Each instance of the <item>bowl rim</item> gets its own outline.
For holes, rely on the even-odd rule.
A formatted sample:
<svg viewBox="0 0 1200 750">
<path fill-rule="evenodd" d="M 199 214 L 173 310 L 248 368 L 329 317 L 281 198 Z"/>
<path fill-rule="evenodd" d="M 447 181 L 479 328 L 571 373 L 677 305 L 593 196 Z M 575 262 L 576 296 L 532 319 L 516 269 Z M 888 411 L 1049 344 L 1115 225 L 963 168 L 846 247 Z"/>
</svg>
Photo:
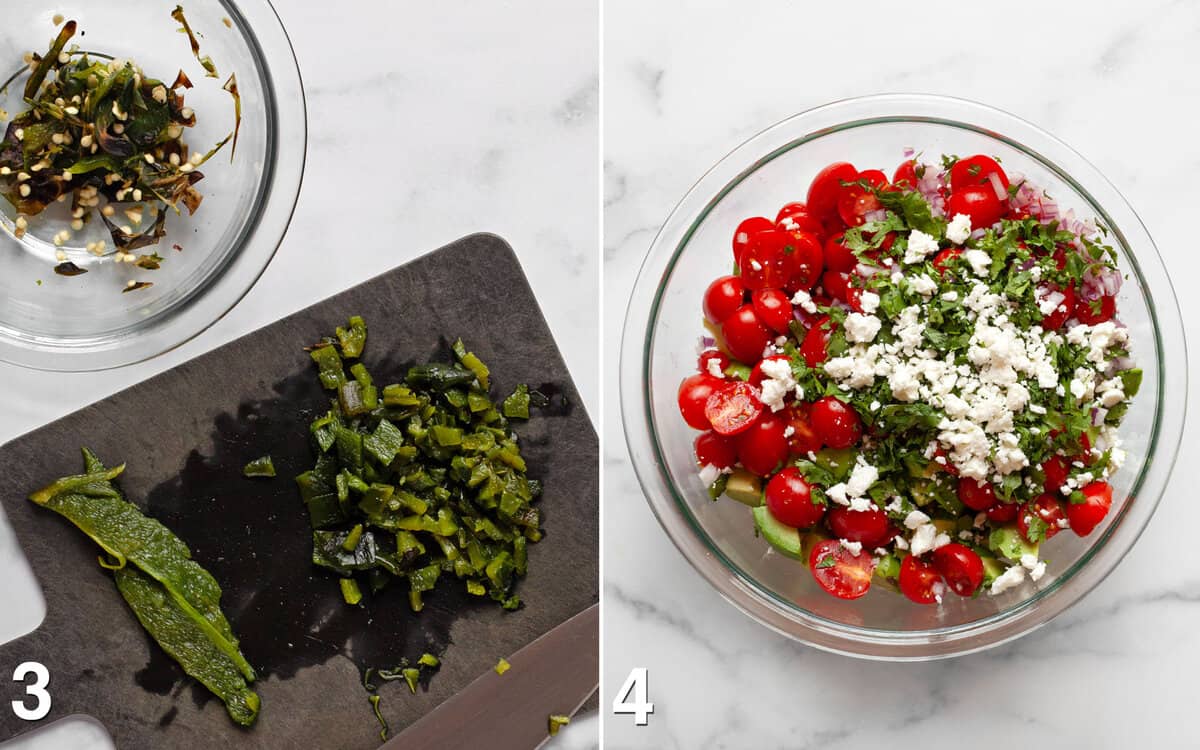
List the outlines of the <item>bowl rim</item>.
<svg viewBox="0 0 1200 750">
<path fill-rule="evenodd" d="M 17 334 L 0 336 L 0 362 L 35 370 L 62 372 L 85 372 L 100 371 L 144 362 L 183 346 L 221 320 L 250 292 L 269 266 L 284 239 L 299 200 L 307 161 L 307 102 L 300 68 L 291 40 L 271 0 L 217 0 L 237 30 L 242 34 L 263 84 L 269 149 L 263 167 L 264 178 L 257 192 L 258 208 L 234 243 L 234 250 L 198 285 L 144 324 L 134 324 L 111 332 L 73 339 L 67 342 Z"/>
<path fill-rule="evenodd" d="M 1140 536 L 1160 500 L 1178 453 L 1187 398 L 1186 343 L 1177 301 L 1163 262 L 1144 224 L 1111 182 L 1074 149 L 1035 125 L 1002 110 L 969 100 L 926 94 L 883 94 L 839 100 L 810 109 L 774 124 L 743 142 L 704 174 L 676 205 L 653 241 L 642 264 L 627 310 L 620 350 L 620 399 L 626 442 L 645 497 L 668 536 L 692 566 L 729 602 L 772 630 L 822 649 L 859 657 L 895 660 L 922 660 L 966 654 L 996 646 L 1034 630 L 1081 599 L 1112 571 Z M 729 191 L 776 156 L 829 133 L 878 122 L 929 122 L 971 130 L 1014 147 L 1071 185 L 1110 229 L 1146 293 L 1160 366 L 1151 448 L 1129 495 L 1113 521 L 1072 567 L 1037 593 L 994 615 L 957 626 L 903 633 L 850 626 L 813 614 L 758 584 L 753 576 L 730 561 L 704 531 L 669 476 L 654 422 L 649 362 L 662 288 L 696 228 Z M 1070 172 L 1058 165 L 1070 161 Z"/>
</svg>

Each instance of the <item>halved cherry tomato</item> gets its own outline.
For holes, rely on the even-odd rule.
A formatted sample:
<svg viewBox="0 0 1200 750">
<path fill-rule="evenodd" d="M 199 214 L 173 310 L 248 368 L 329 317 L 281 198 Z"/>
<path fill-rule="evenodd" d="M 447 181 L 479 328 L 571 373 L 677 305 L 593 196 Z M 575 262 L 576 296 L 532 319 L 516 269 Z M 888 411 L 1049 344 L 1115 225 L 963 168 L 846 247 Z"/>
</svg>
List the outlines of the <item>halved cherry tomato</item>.
<svg viewBox="0 0 1200 750">
<path fill-rule="evenodd" d="M 1113 492 L 1111 486 L 1105 482 L 1093 482 L 1081 489 L 1085 500 L 1081 503 L 1067 503 L 1067 517 L 1072 530 L 1080 537 L 1089 535 L 1106 516 L 1112 506 Z"/>
<path fill-rule="evenodd" d="M 752 304 L 744 304 L 722 323 L 722 335 L 731 354 L 737 359 L 744 362 L 754 362 L 761 358 L 763 351 L 771 340 L 771 333 L 758 317 Z"/>
<path fill-rule="evenodd" d="M 709 362 L 716 361 L 717 363 L 716 367 L 723 371 L 729 367 L 730 363 L 729 357 L 718 349 L 707 349 L 700 354 L 698 358 L 698 372 L 712 374 L 710 367 Z"/>
<path fill-rule="evenodd" d="M 839 598 L 850 600 L 860 598 L 869 590 L 876 563 L 871 554 L 864 552 L 854 555 L 837 540 L 825 540 L 815 545 L 810 553 L 809 566 L 815 580 L 827 592 Z"/>
<path fill-rule="evenodd" d="M 752 236 L 756 233 L 774 228 L 774 224 L 768 219 L 764 217 L 751 217 L 741 222 L 735 230 L 732 243 L 734 260 L 740 267 L 742 253 L 749 244 Z"/>
<path fill-rule="evenodd" d="M 832 396 L 825 396 L 813 403 L 810 410 L 810 418 L 814 428 L 826 446 L 833 448 L 847 448 L 857 443 L 862 434 L 862 422 L 853 407 Z"/>
<path fill-rule="evenodd" d="M 850 280 L 850 275 L 845 272 L 826 271 L 822 277 L 822 286 L 831 297 L 842 302 L 846 301 Z"/>
<path fill-rule="evenodd" d="M 768 361 L 789 360 L 788 356 L 783 354 L 777 354 L 764 358 L 755 364 L 751 371 L 747 382 L 759 389 L 765 377 L 763 371 L 763 363 Z"/>
<path fill-rule="evenodd" d="M 713 430 L 722 435 L 729 436 L 744 432 L 757 422 L 763 410 L 763 405 L 759 398 L 758 390 L 749 384 L 741 381 L 717 381 L 721 384 L 714 389 L 705 404 L 705 415 Z"/>
<path fill-rule="evenodd" d="M 998 503 L 986 511 L 988 520 L 996 524 L 1003 524 L 1008 523 L 1016 519 L 1019 508 L 1019 505 L 1015 503 Z"/>
<path fill-rule="evenodd" d="M 747 289 L 752 290 L 767 288 L 782 288 L 790 278 L 791 273 L 790 260 L 787 253 L 790 237 L 786 232 L 772 228 L 751 235 L 748 245 L 743 250 L 739 267 L 742 280 Z"/>
<path fill-rule="evenodd" d="M 915 159 L 909 159 L 899 165 L 895 171 L 892 180 L 893 184 L 900 187 L 905 187 L 911 190 L 916 188 L 919 181 L 916 171 L 916 163 Z"/>
<path fill-rule="evenodd" d="M 765 503 L 771 515 L 786 525 L 798 528 L 809 528 L 821 520 L 825 512 L 825 505 L 812 501 L 811 486 L 803 475 L 794 467 L 787 467 L 770 479 L 765 488 Z"/>
<path fill-rule="evenodd" d="M 1076 297 L 1073 285 L 1063 288 L 1056 284 L 1048 282 L 1039 286 L 1036 293 L 1039 304 L 1050 299 L 1052 295 L 1061 296 L 1061 301 L 1052 311 L 1044 316 L 1041 322 L 1041 327 L 1047 331 L 1058 330 L 1070 318 L 1076 307 Z"/>
<path fill-rule="evenodd" d="M 785 436 L 786 422 L 776 414 L 765 413 L 738 437 L 738 455 L 741 462 L 747 470 L 760 476 L 769 476 L 789 455 L 789 446 Z"/>
<path fill-rule="evenodd" d="M 752 293 L 751 297 L 753 307 L 760 321 L 776 333 L 785 334 L 789 332 L 789 325 L 793 319 L 791 302 L 787 294 L 779 289 L 761 289 Z"/>
<path fill-rule="evenodd" d="M 682 381 L 677 394 L 678 405 L 685 422 L 694 429 L 708 430 L 711 425 L 705 414 L 706 405 L 710 396 L 726 382 L 706 373 L 700 373 L 687 377 Z"/>
<path fill-rule="evenodd" d="M 1061 530 L 1059 522 L 1066 519 L 1061 502 L 1054 496 L 1047 493 L 1021 505 L 1017 517 L 1018 528 L 1021 534 L 1027 541 L 1034 542 L 1050 539 Z M 1035 524 L 1035 519 L 1041 521 L 1037 525 L 1039 533 L 1035 533 L 1031 539 L 1031 529 Z"/>
<path fill-rule="evenodd" d="M 711 465 L 721 469 L 731 468 L 736 464 L 737 458 L 736 441 L 732 438 L 723 436 L 714 431 L 710 430 L 698 435 L 694 442 L 694 448 L 699 466 Z"/>
<path fill-rule="evenodd" d="M 783 232 L 788 237 L 784 250 L 785 259 L 784 263 L 787 280 L 784 285 L 792 294 L 801 289 L 810 290 L 820 277 L 824 266 L 824 255 L 821 243 L 817 235 L 811 232 L 798 230 L 791 230 Z"/>
<path fill-rule="evenodd" d="M 793 202 L 785 205 L 779 212 L 776 219 L 777 228 L 788 230 L 799 230 L 813 233 L 819 235 L 823 233 L 823 226 L 819 219 L 815 217 L 805 204 L 801 202 Z"/>
<path fill-rule="evenodd" d="M 825 316 L 810 326 L 800 347 L 800 352 L 810 368 L 815 368 L 827 360 L 828 356 L 827 349 L 834 325 L 829 317 Z"/>
<path fill-rule="evenodd" d="M 1004 190 L 1009 187 L 1009 180 L 1004 171 L 996 161 L 990 157 L 978 154 L 957 161 L 950 171 L 949 182 L 952 190 L 956 190 L 962 187 L 984 185 L 991 186 L 990 174 L 996 173 Z"/>
<path fill-rule="evenodd" d="M 943 576 L 948 587 L 958 595 L 966 597 L 972 596 L 982 583 L 984 575 L 983 563 L 979 555 L 967 546 L 957 543 L 950 543 L 940 547 L 932 552 L 932 562 L 937 572 Z"/>
<path fill-rule="evenodd" d="M 881 208 L 881 204 L 874 192 L 860 185 L 852 185 L 845 188 L 838 200 L 837 211 L 843 222 L 849 227 L 860 226 L 866 222 L 866 215 Z"/>
<path fill-rule="evenodd" d="M 966 507 L 976 511 L 986 511 L 997 503 L 997 498 L 991 484 L 986 482 L 980 482 L 972 478 L 965 477 L 958 479 L 957 488 L 957 497 Z"/>
<path fill-rule="evenodd" d="M 858 259 L 850 249 L 843 244 L 844 233 L 840 232 L 833 235 L 827 240 L 824 250 L 824 260 L 827 271 L 840 272 L 848 272 L 853 271 L 858 263 Z"/>
<path fill-rule="evenodd" d="M 837 209 L 837 204 L 842 192 L 842 182 L 853 182 L 857 177 L 858 173 L 854 166 L 846 162 L 835 162 L 822 169 L 814 178 L 810 186 L 807 197 L 807 206 L 810 213 L 819 220 L 824 221 L 834 215 Z"/>
<path fill-rule="evenodd" d="M 880 189 L 885 188 L 888 184 L 888 180 L 886 175 L 882 170 L 874 169 L 860 171 L 857 177 L 857 181 L 861 182 L 865 181 L 869 185 L 875 188 Z"/>
<path fill-rule="evenodd" d="M 914 555 L 908 555 L 901 563 L 898 579 L 898 584 L 901 591 L 908 599 L 919 604 L 930 604 L 936 602 L 938 585 L 942 582 L 942 578 L 931 563 Z"/>
<path fill-rule="evenodd" d="M 1096 299 L 1090 300 L 1078 299 L 1074 311 L 1074 316 L 1082 323 L 1089 325 L 1095 325 L 1112 319 L 1115 313 L 1116 304 L 1114 296 L 1102 295 Z"/>
<path fill-rule="evenodd" d="M 822 448 L 821 440 L 812 426 L 810 419 L 810 408 L 808 402 L 798 401 L 787 407 L 784 413 L 784 417 L 792 431 L 787 437 L 791 456 L 807 456 L 808 453 L 817 451 Z"/>
<path fill-rule="evenodd" d="M 954 259 L 959 257 L 963 254 L 961 248 L 954 247 L 940 251 L 935 257 L 933 261 L 933 265 L 940 275 L 944 276 L 947 270 L 947 264 Z"/>
<path fill-rule="evenodd" d="M 852 510 L 846 507 L 837 506 L 830 509 L 827 516 L 827 523 L 832 533 L 839 538 L 855 542 L 861 542 L 865 548 L 872 549 L 883 545 L 890 541 L 892 532 L 887 515 L 880 509 L 861 511 Z"/>
<path fill-rule="evenodd" d="M 1040 468 L 1045 477 L 1044 488 L 1047 493 L 1058 493 L 1069 475 L 1069 467 L 1067 459 L 1059 455 L 1052 455 L 1041 464 Z"/>
<path fill-rule="evenodd" d="M 706 291 L 703 300 L 703 311 L 707 320 L 715 324 L 719 324 L 727 318 L 739 307 L 745 302 L 745 286 L 740 277 L 730 275 L 720 277 L 712 282 Z"/>
<path fill-rule="evenodd" d="M 971 217 L 971 223 L 974 228 L 989 228 L 1003 217 L 1007 210 L 1007 204 L 998 197 L 991 186 L 975 185 L 953 189 L 946 203 L 945 214 L 951 218 L 961 213 Z"/>
</svg>

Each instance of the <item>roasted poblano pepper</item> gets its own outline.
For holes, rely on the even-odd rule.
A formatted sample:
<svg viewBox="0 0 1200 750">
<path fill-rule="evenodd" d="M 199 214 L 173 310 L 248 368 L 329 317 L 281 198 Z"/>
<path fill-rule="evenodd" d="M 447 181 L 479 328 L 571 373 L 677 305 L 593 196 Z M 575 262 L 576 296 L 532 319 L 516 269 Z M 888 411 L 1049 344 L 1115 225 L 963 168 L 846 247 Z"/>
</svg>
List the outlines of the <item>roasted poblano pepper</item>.
<svg viewBox="0 0 1200 750">
<path fill-rule="evenodd" d="M 529 417 L 530 391 L 523 385 L 500 407 L 488 395 L 491 373 L 483 361 L 458 341 L 451 347 L 457 362 L 417 365 L 408 370 L 402 382 L 377 386 L 361 360 L 366 342 L 366 322 L 355 317 L 310 351 L 322 386 L 331 393 L 330 409 L 309 425 L 316 464 L 296 479 L 313 527 L 313 562 L 340 575 L 344 592 L 358 578 L 346 601 L 381 589 L 390 577 L 407 580 L 412 609 L 421 610 L 424 595 L 446 580 L 458 578 L 471 594 L 489 596 L 510 610 L 520 606 L 513 587 L 526 570 L 527 544 L 541 539 L 541 513 L 532 505 L 541 492 L 541 484 L 526 477 L 526 465 L 507 419 Z"/>
<path fill-rule="evenodd" d="M 241 653 L 231 627 L 220 608 L 221 589 L 215 579 L 192 558 L 188 546 L 158 521 L 144 515 L 137 507 L 124 499 L 111 481 L 124 471 L 124 464 L 107 470 L 91 452 L 84 448 L 85 474 L 60 479 L 29 496 L 30 500 L 65 517 L 94 540 L 107 555 L 100 565 L 113 570 L 118 589 L 147 631 L 185 671 L 222 699 L 235 723 L 252 725 L 259 710 L 259 698 L 246 684 L 255 680 L 255 671 Z"/>
</svg>

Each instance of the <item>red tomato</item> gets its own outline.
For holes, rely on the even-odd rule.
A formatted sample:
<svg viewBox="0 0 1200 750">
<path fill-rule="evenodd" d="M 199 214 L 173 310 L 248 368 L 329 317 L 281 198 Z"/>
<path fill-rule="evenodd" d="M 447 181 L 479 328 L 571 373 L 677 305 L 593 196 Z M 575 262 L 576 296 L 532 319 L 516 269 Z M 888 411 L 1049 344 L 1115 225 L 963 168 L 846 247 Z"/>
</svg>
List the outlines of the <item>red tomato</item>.
<svg viewBox="0 0 1200 750">
<path fill-rule="evenodd" d="M 774 228 L 774 224 L 764 217 L 752 217 L 741 222 L 735 231 L 732 243 L 734 260 L 740 266 L 742 253 L 749 244 L 751 237 L 756 233 Z"/>
<path fill-rule="evenodd" d="M 911 190 L 915 189 L 919 181 L 916 171 L 916 163 L 915 159 L 909 159 L 898 166 L 893 175 L 892 181 L 893 185 L 905 187 Z"/>
<path fill-rule="evenodd" d="M 758 317 L 752 304 L 744 304 L 722 323 L 721 330 L 730 353 L 738 360 L 745 362 L 755 362 L 760 359 L 764 350 L 772 338 L 769 330 Z"/>
<path fill-rule="evenodd" d="M 838 213 L 844 223 L 848 226 L 860 226 L 866 222 L 866 215 L 882 207 L 876 195 L 870 190 L 859 185 L 851 185 L 844 189 L 838 201 L 837 208 Z"/>
<path fill-rule="evenodd" d="M 821 520 L 825 512 L 824 504 L 812 502 L 811 486 L 802 474 L 794 467 L 787 467 L 770 479 L 765 488 L 765 503 L 771 515 L 786 525 L 801 528 L 809 528 Z"/>
<path fill-rule="evenodd" d="M 739 268 L 743 282 L 747 289 L 752 290 L 767 288 L 782 288 L 791 277 L 791 264 L 788 251 L 790 237 L 788 233 L 772 228 L 752 234 L 749 243 L 742 253 Z"/>
<path fill-rule="evenodd" d="M 1072 530 L 1080 537 L 1089 535 L 1104 518 L 1111 508 L 1113 492 L 1111 486 L 1105 482 L 1094 482 L 1081 489 L 1085 499 L 1082 503 L 1068 503 L 1066 512 Z"/>
<path fill-rule="evenodd" d="M 881 510 L 856 511 L 842 506 L 830 508 L 827 518 L 827 523 L 832 533 L 839 538 L 854 542 L 861 542 L 865 548 L 872 549 L 886 544 L 890 539 L 892 532 L 887 515 Z"/>
<path fill-rule="evenodd" d="M 947 270 L 947 264 L 954 259 L 962 256 L 962 250 L 959 248 L 951 248 L 940 251 L 933 260 L 933 265 L 940 275 L 944 276 Z"/>
<path fill-rule="evenodd" d="M 680 410 L 685 422 L 695 429 L 708 430 L 711 425 L 705 414 L 706 405 L 710 396 L 723 385 L 724 381 L 706 373 L 700 373 L 684 379 L 679 388 L 677 397 Z"/>
<path fill-rule="evenodd" d="M 739 307 L 744 303 L 746 289 L 741 279 L 736 276 L 723 276 L 712 282 L 706 291 L 703 300 L 703 311 L 706 319 L 715 324 L 719 324 L 730 316 Z"/>
<path fill-rule="evenodd" d="M 824 258 L 825 266 L 828 271 L 841 272 L 849 272 L 854 270 L 858 263 L 858 259 L 851 250 L 843 244 L 844 233 L 837 233 L 827 240 L 824 250 Z"/>
<path fill-rule="evenodd" d="M 760 387 L 765 377 L 762 370 L 763 363 L 769 360 L 788 360 L 787 355 L 781 354 L 777 354 L 764 358 L 753 366 L 747 382 L 756 387 Z"/>
<path fill-rule="evenodd" d="M 747 470 L 760 476 L 769 476 L 789 455 L 789 445 L 785 435 L 786 423 L 779 415 L 764 413 L 738 438 L 738 455 L 741 462 Z"/>
<path fill-rule="evenodd" d="M 1048 493 L 1058 493 L 1068 477 L 1069 467 L 1067 459 L 1059 455 L 1053 455 L 1041 464 L 1040 468 L 1045 477 L 1044 489 Z"/>
<path fill-rule="evenodd" d="M 1009 186 L 1009 179 L 998 163 L 990 157 L 983 155 L 975 155 L 957 161 L 950 171 L 949 180 L 952 191 L 967 186 L 987 185 L 990 189 L 992 185 L 989 175 L 995 173 L 1006 191 Z"/>
<path fill-rule="evenodd" d="M 709 361 L 717 361 L 717 366 L 722 372 L 729 367 L 730 361 L 727 355 L 716 349 L 708 349 L 700 354 L 698 360 L 698 372 L 711 374 Z"/>
<path fill-rule="evenodd" d="M 862 434 L 862 425 L 859 417 L 852 407 L 833 396 L 825 396 L 812 404 L 810 414 L 813 426 L 825 445 L 832 448 L 847 448 L 857 443 Z"/>
<path fill-rule="evenodd" d="M 807 456 L 808 453 L 817 451 L 822 448 L 821 440 L 811 425 L 809 403 L 798 401 L 790 406 L 783 412 L 785 420 L 792 429 L 792 433 L 788 438 L 790 453 L 795 456 Z"/>
<path fill-rule="evenodd" d="M 752 293 L 751 297 L 753 307 L 760 321 L 773 331 L 780 334 L 786 334 L 789 330 L 788 326 L 793 319 L 791 302 L 788 296 L 784 291 L 777 289 L 762 289 Z"/>
<path fill-rule="evenodd" d="M 947 201 L 945 211 L 946 215 L 952 218 L 958 214 L 965 214 L 971 217 L 973 228 L 988 228 L 1003 218 L 1007 210 L 1007 204 L 997 197 L 991 186 L 976 185 L 954 189 Z"/>
<path fill-rule="evenodd" d="M 1073 286 L 1063 288 L 1053 283 L 1047 283 L 1039 286 L 1036 293 L 1039 305 L 1053 295 L 1061 295 L 1062 299 L 1059 305 L 1042 319 L 1041 326 L 1046 331 L 1058 330 L 1069 319 L 1076 307 L 1076 297 Z"/>
<path fill-rule="evenodd" d="M 857 177 L 857 181 L 861 182 L 864 181 L 872 187 L 881 189 L 887 187 L 888 181 L 886 174 L 881 170 L 871 169 L 860 172 Z"/>
<path fill-rule="evenodd" d="M 764 406 L 759 399 L 757 389 L 747 383 L 740 381 L 718 381 L 721 385 L 714 390 L 705 403 L 705 415 L 713 430 L 722 435 L 729 436 L 744 432 L 757 422 Z"/>
<path fill-rule="evenodd" d="M 1019 507 L 1016 503 L 998 503 L 986 511 L 988 520 L 996 524 L 1003 524 L 1008 523 L 1016 519 Z"/>
<path fill-rule="evenodd" d="M 785 267 L 788 277 L 785 287 L 791 292 L 811 289 L 820 277 L 824 266 L 824 256 L 821 243 L 817 235 L 807 231 L 794 230 L 785 232 L 789 239 L 785 247 Z"/>
<path fill-rule="evenodd" d="M 721 469 L 731 468 L 736 464 L 737 458 L 736 442 L 731 438 L 725 437 L 711 430 L 700 434 L 693 443 L 698 464 L 702 466 L 711 465 Z"/>
<path fill-rule="evenodd" d="M 1074 311 L 1074 316 L 1082 323 L 1089 325 L 1096 325 L 1109 320 L 1114 316 L 1116 304 L 1113 296 L 1104 295 L 1094 300 L 1078 299 Z"/>
<path fill-rule="evenodd" d="M 984 570 L 980 556 L 968 547 L 958 543 L 949 543 L 931 552 L 934 569 L 943 576 L 948 587 L 958 595 L 966 597 L 972 596 L 983 582 Z"/>
<path fill-rule="evenodd" d="M 920 604 L 930 604 L 935 602 L 937 597 L 937 584 L 942 582 L 941 577 L 932 564 L 913 555 L 908 555 L 901 563 L 898 579 L 899 588 L 904 595 L 913 602 Z"/>
<path fill-rule="evenodd" d="M 1030 542 L 1048 540 L 1060 531 L 1059 521 L 1066 519 L 1061 502 L 1054 496 L 1046 493 L 1031 501 L 1021 505 L 1017 517 L 1018 528 L 1023 537 Z M 1035 518 L 1040 519 L 1045 525 L 1044 533 L 1039 535 L 1037 540 L 1030 538 L 1030 528 Z"/>
<path fill-rule="evenodd" d="M 957 497 L 966 507 L 976 511 L 986 511 L 997 503 L 997 498 L 991 484 L 964 477 L 959 479 L 957 485 Z"/>
<path fill-rule="evenodd" d="M 845 272 L 826 271 L 822 277 L 822 285 L 826 292 L 833 298 L 840 301 L 845 302 L 847 297 L 850 279 L 850 275 Z"/>
<path fill-rule="evenodd" d="M 843 547 L 838 540 L 826 540 L 814 545 L 810 555 L 809 564 L 814 578 L 825 591 L 841 599 L 856 599 L 866 594 L 870 587 L 876 560 L 869 554 L 864 552 L 854 555 Z"/>
<path fill-rule="evenodd" d="M 785 205 L 779 212 L 776 219 L 777 228 L 788 230 L 798 229 L 802 231 L 814 233 L 820 235 L 823 231 L 823 227 L 819 219 L 815 217 L 805 204 L 801 202 L 793 202 Z"/>
<path fill-rule="evenodd" d="M 852 182 L 857 179 L 858 172 L 851 164 L 844 162 L 835 162 L 822 169 L 816 176 L 810 186 L 807 197 L 807 207 L 813 216 L 823 221 L 833 216 L 837 209 L 837 205 L 842 193 L 842 182 Z"/>
<path fill-rule="evenodd" d="M 832 332 L 834 323 L 826 316 L 821 318 L 809 328 L 800 348 L 800 352 L 810 368 L 816 368 L 828 358 L 827 348 Z"/>
</svg>

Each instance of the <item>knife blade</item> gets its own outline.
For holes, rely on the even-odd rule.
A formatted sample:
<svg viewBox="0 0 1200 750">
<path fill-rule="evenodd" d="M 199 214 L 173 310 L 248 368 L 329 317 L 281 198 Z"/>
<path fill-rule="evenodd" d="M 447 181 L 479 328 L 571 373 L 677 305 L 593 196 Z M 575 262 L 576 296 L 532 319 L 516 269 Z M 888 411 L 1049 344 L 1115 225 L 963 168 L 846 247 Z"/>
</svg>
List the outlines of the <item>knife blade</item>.
<svg viewBox="0 0 1200 750">
<path fill-rule="evenodd" d="M 508 658 L 511 668 L 502 675 L 490 670 L 381 746 L 381 750 L 475 750 L 486 747 L 501 750 L 534 750 L 548 739 L 548 721 L 551 714 L 572 715 L 599 687 L 599 604 L 594 604 L 541 636 Z"/>
</svg>

